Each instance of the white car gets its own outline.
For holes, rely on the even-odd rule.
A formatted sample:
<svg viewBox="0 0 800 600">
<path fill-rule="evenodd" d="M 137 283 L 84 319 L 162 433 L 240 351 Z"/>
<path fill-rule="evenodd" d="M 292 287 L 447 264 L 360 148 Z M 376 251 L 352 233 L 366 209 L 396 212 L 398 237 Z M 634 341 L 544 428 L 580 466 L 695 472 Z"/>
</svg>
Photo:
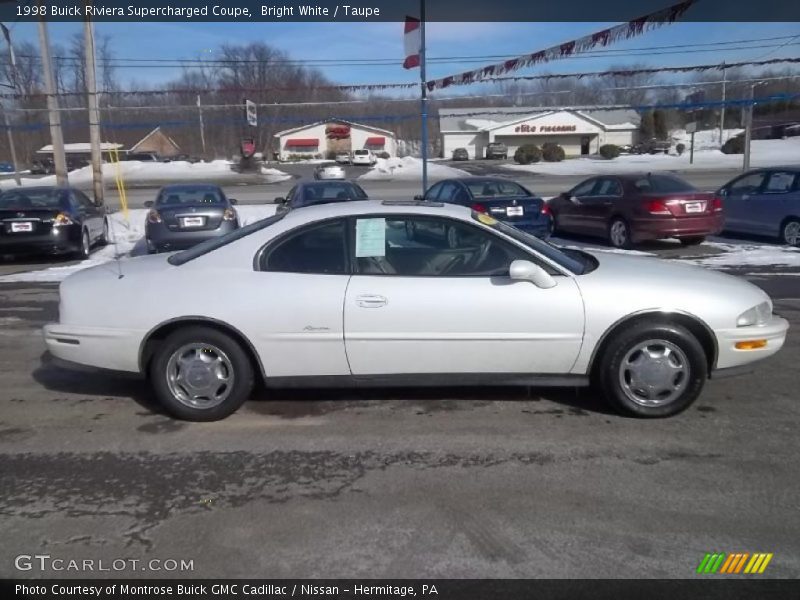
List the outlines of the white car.
<svg viewBox="0 0 800 600">
<path fill-rule="evenodd" d="M 221 419 L 235 411 L 248 397 L 256 378 L 270 386 L 397 385 L 483 385 L 582 386 L 594 382 L 617 409 L 639 417 L 663 417 L 682 411 L 698 397 L 708 377 L 729 373 L 776 353 L 784 343 L 789 323 L 772 312 L 772 301 L 760 288 L 737 278 L 709 270 L 651 258 L 560 249 L 485 215 L 460 206 L 420 202 L 361 201 L 312 206 L 275 215 L 180 253 L 137 257 L 86 269 L 69 276 L 60 286 L 59 322 L 45 326 L 46 347 L 56 358 L 101 368 L 147 374 L 157 398 L 176 417 L 200 421 Z"/>
<path fill-rule="evenodd" d="M 314 178 L 318 180 L 341 180 L 345 179 L 346 174 L 344 169 L 338 165 L 324 165 L 316 168 L 314 172 Z"/>
<path fill-rule="evenodd" d="M 371 150 L 364 149 L 361 149 L 353 151 L 351 161 L 353 165 L 367 165 L 371 166 L 376 165 L 377 159 Z"/>
<path fill-rule="evenodd" d="M 335 155 L 335 162 L 341 164 L 350 164 L 351 162 L 351 158 L 350 153 L 339 153 Z"/>
</svg>

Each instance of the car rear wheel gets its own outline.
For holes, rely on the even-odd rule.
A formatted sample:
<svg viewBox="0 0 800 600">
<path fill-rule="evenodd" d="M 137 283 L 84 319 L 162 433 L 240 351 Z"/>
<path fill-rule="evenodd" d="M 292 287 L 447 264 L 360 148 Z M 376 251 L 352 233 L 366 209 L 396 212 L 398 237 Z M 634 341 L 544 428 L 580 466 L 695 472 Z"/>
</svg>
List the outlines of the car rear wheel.
<svg viewBox="0 0 800 600">
<path fill-rule="evenodd" d="M 702 346 L 692 333 L 680 325 L 664 322 L 660 323 L 641 323 L 621 332 L 604 349 L 596 372 L 596 379 L 607 400 L 614 408 L 627 415 L 645 418 L 655 418 L 671 416 L 684 410 L 694 402 L 703 389 L 708 373 L 707 360 Z"/>
<path fill-rule="evenodd" d="M 624 249 L 628 249 L 632 247 L 630 229 L 626 221 L 621 218 L 615 218 L 610 223 L 608 231 L 608 240 L 610 245 L 615 248 Z"/>
<path fill-rule="evenodd" d="M 692 236 L 689 237 L 680 238 L 681 245 L 688 246 L 698 245 L 705 241 L 705 236 Z"/>
<path fill-rule="evenodd" d="M 99 243 L 104 246 L 108 244 L 109 240 L 109 227 L 107 219 L 104 219 L 103 226 L 103 231 Z"/>
<path fill-rule="evenodd" d="M 790 218 L 784 222 L 781 228 L 781 241 L 787 245 L 796 246 L 800 246 L 800 219 Z"/>
<path fill-rule="evenodd" d="M 215 329 L 199 326 L 194 326 L 176 331 L 160 344 L 150 364 L 149 375 L 155 394 L 162 405 L 173 417 L 193 421 L 213 421 L 225 418 L 237 410 L 246 400 L 252 391 L 254 376 L 252 365 L 244 349 L 228 335 Z"/>
</svg>

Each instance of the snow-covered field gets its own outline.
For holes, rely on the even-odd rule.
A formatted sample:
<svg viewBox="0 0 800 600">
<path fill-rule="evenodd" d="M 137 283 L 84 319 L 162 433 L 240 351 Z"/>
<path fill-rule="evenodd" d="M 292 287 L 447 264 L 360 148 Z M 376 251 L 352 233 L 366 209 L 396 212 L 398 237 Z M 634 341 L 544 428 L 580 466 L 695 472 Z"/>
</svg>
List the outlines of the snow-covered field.
<svg viewBox="0 0 800 600">
<path fill-rule="evenodd" d="M 118 164 L 103 163 L 103 180 L 111 185 L 119 174 L 126 184 L 157 181 L 186 182 L 209 180 L 217 181 L 229 179 L 233 181 L 239 179 L 242 175 L 231 169 L 233 163 L 225 160 L 215 160 L 207 163 L 197 162 L 177 161 L 166 163 L 143 161 L 123 161 Z M 92 168 L 88 166 L 69 172 L 69 184 L 79 186 L 90 185 L 92 181 Z M 260 173 L 265 183 L 273 183 L 290 179 L 291 175 L 279 170 L 262 166 Z M 21 178 L 21 186 L 49 185 L 55 185 L 56 181 L 55 174 L 38 178 Z M 1 189 L 7 189 L 16 185 L 12 179 L 2 181 Z"/>
<path fill-rule="evenodd" d="M 422 180 L 422 160 L 408 156 L 403 158 L 377 159 L 376 165 L 358 179 L 364 180 Z M 457 177 L 470 176 L 468 172 L 444 165 L 428 162 L 428 176 L 432 179 L 443 179 L 451 177 Z"/>
<path fill-rule="evenodd" d="M 649 155 L 622 155 L 615 159 L 608 160 L 597 157 L 589 157 L 570 159 L 556 163 L 541 162 L 529 165 L 508 164 L 503 167 L 513 170 L 532 173 L 556 175 L 594 175 L 598 174 L 661 171 L 697 169 L 710 169 L 741 168 L 743 159 L 741 154 L 725 155 L 720 150 L 708 147 L 714 144 L 709 140 L 704 141 L 705 149 L 697 150 L 697 135 L 693 164 L 689 163 L 689 145 L 682 156 L 661 154 Z M 751 148 L 751 166 L 755 167 L 800 164 L 800 136 L 781 140 L 753 140 Z"/>
</svg>

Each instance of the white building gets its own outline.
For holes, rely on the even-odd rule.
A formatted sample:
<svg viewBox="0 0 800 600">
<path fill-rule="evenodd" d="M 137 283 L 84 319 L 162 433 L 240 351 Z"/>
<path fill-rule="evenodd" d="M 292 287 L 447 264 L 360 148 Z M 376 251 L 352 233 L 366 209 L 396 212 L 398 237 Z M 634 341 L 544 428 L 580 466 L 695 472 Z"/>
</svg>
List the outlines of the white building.
<svg viewBox="0 0 800 600">
<path fill-rule="evenodd" d="M 274 136 L 278 141 L 278 148 L 277 152 L 279 160 L 289 160 L 293 158 L 332 158 L 334 154 L 361 149 L 369 149 L 375 152 L 385 152 L 394 157 L 397 147 L 395 134 L 387 130 L 338 119 L 327 120 L 279 132 Z"/>
<path fill-rule="evenodd" d="M 492 142 L 502 142 L 507 146 L 510 159 L 518 147 L 525 144 L 534 144 L 540 147 L 547 142 L 556 143 L 563 148 L 567 156 L 595 154 L 601 145 L 608 144 L 625 145 L 636 143 L 640 119 L 639 114 L 631 110 L 589 110 L 536 107 L 492 107 L 486 108 L 440 109 L 439 114 L 441 138 L 444 158 L 450 158 L 455 148 L 466 148 L 471 159 L 485 157 L 486 145 Z"/>
</svg>

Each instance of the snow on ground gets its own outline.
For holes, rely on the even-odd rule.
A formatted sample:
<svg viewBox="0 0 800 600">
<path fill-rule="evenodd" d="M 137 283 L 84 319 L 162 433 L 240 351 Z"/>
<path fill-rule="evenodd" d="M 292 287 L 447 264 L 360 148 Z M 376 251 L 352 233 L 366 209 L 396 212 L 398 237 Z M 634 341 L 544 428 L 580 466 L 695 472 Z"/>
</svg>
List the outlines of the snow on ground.
<svg viewBox="0 0 800 600">
<path fill-rule="evenodd" d="M 719 254 L 695 259 L 683 259 L 679 261 L 714 268 L 723 268 L 753 266 L 773 266 L 800 267 L 800 248 L 771 244 L 755 243 L 749 242 L 739 243 L 707 242 L 703 245 L 711 246 L 723 252 Z"/>
<path fill-rule="evenodd" d="M 199 162 L 175 161 L 167 163 L 144 161 L 123 161 L 117 164 L 103 163 L 103 179 L 108 184 L 112 184 L 117 176 L 121 174 L 125 184 L 157 181 L 186 182 L 208 180 L 217 181 L 227 179 L 236 180 L 242 176 L 231 168 L 234 163 L 224 160 L 215 160 L 207 163 Z M 90 185 L 92 181 L 92 172 L 91 165 L 69 172 L 69 181 L 71 185 Z M 261 173 L 265 183 L 272 183 L 290 179 L 291 175 L 276 169 L 261 167 Z M 55 175 L 38 178 L 24 178 L 20 181 L 22 186 L 55 185 L 56 181 Z M 16 186 L 13 180 L 2 181 L 2 189 Z"/>
<path fill-rule="evenodd" d="M 408 156 L 403 158 L 377 159 L 376 165 L 358 179 L 364 180 L 421 180 L 422 174 L 422 160 Z M 452 177 L 470 176 L 468 172 L 444 165 L 428 162 L 428 176 L 433 179 L 442 179 Z"/>
<path fill-rule="evenodd" d="M 715 129 L 698 131 L 695 134 L 694 146 L 696 152 L 700 150 L 706 150 L 719 149 L 721 146 L 719 133 L 719 129 Z M 683 143 L 686 147 L 686 152 L 688 152 L 691 144 L 691 134 L 682 129 L 677 129 L 670 132 L 670 136 L 674 144 Z M 725 129 L 722 138 L 723 142 L 743 132 L 743 129 Z"/>
<path fill-rule="evenodd" d="M 91 267 L 111 262 L 118 258 L 124 259 L 146 254 L 146 247 L 144 242 L 145 220 L 148 209 L 133 209 L 128 212 L 127 220 L 122 211 L 109 215 L 110 244 L 93 251 L 89 259 L 74 264 L 33 271 L 0 276 L 0 283 L 21 282 L 60 282 L 72 273 Z M 242 226 L 273 215 L 276 205 L 249 205 L 236 207 Z"/>
<path fill-rule="evenodd" d="M 594 175 L 599 174 L 662 171 L 696 169 L 732 169 L 741 168 L 743 159 L 741 154 L 727 155 L 716 149 L 695 150 L 693 164 L 689 164 L 689 148 L 681 156 L 660 154 L 650 155 L 622 155 L 615 159 L 608 160 L 597 157 L 589 157 L 570 159 L 555 163 L 542 162 L 529 165 L 508 164 L 503 166 L 508 169 L 540 174 L 561 175 Z M 800 163 L 800 136 L 781 140 L 753 140 L 751 148 L 751 166 L 755 167 L 796 164 Z"/>
</svg>

